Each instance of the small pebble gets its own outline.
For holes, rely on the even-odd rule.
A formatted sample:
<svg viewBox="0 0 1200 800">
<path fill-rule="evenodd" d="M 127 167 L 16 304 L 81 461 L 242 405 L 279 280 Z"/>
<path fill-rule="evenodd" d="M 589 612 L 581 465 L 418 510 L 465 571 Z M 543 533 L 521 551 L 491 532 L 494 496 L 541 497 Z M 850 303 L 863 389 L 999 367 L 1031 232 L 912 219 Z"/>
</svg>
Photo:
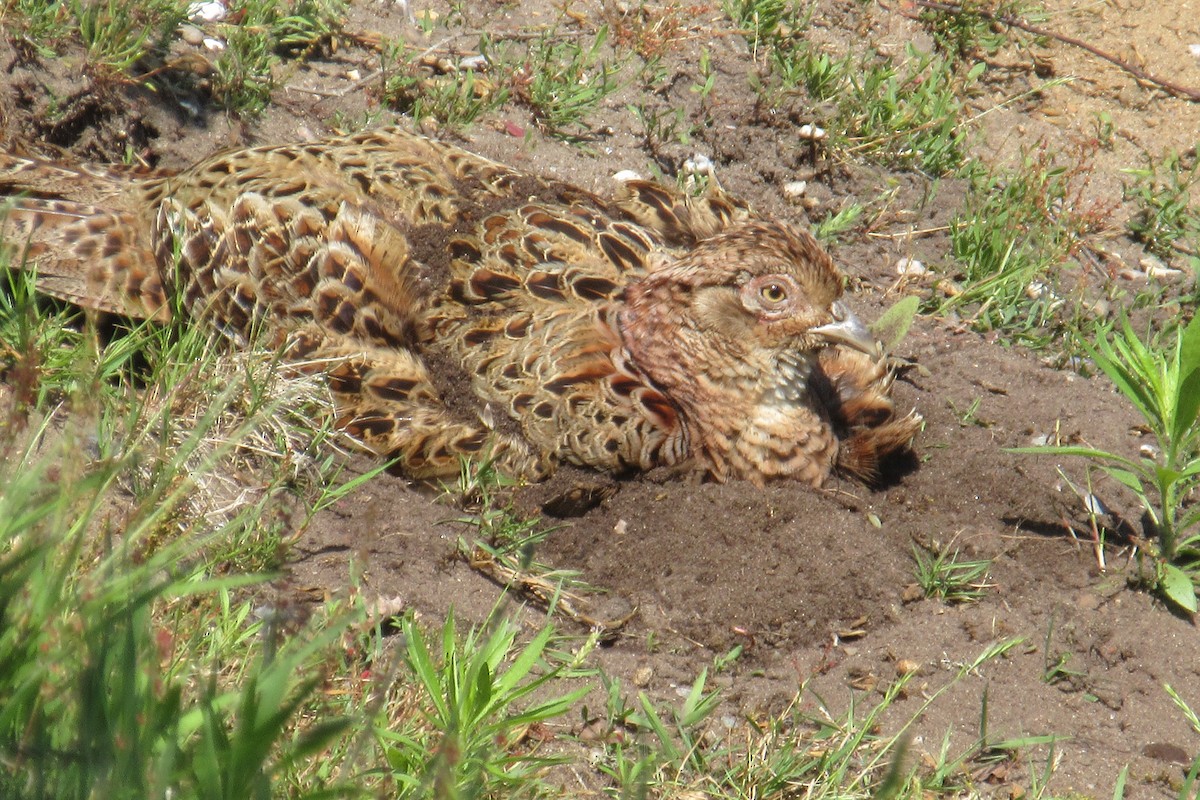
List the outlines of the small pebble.
<svg viewBox="0 0 1200 800">
<path fill-rule="evenodd" d="M 632 680 L 633 684 L 639 688 L 646 688 L 650 683 L 653 676 L 653 669 L 648 666 L 644 666 L 637 669 L 634 674 Z"/>
<path fill-rule="evenodd" d="M 624 183 L 636 180 L 642 180 L 642 176 L 635 171 L 626 169 L 628 170 L 621 170 L 611 176 L 613 180 L 619 183 Z"/>
<path fill-rule="evenodd" d="M 1200 59 L 1200 44 L 1189 44 L 1188 47 L 1189 52 L 1194 58 Z"/>
<path fill-rule="evenodd" d="M 924 275 L 929 272 L 928 268 L 920 261 L 912 258 L 904 257 L 897 261 L 895 267 L 897 273 L 902 276 L 915 276 Z"/>
<path fill-rule="evenodd" d="M 896 662 L 896 672 L 898 676 L 904 677 L 919 672 L 921 665 L 916 661 L 908 659 L 901 659 Z"/>
<path fill-rule="evenodd" d="M 194 46 L 197 46 L 203 43 L 205 37 L 203 31 L 199 28 L 195 26 L 185 24 L 180 27 L 181 38 L 187 43 Z"/>
<path fill-rule="evenodd" d="M 360 70 L 356 69 L 349 69 L 346 73 L 346 77 L 350 80 L 355 82 L 361 79 L 361 74 Z"/>
<path fill-rule="evenodd" d="M 711 174 L 714 169 L 713 163 L 709 157 L 703 154 L 696 153 L 684 163 L 684 171 L 693 174 Z"/>
<path fill-rule="evenodd" d="M 458 65 L 459 69 L 480 71 L 488 68 L 488 61 L 485 55 L 480 54 L 465 57 L 460 60 Z"/>
<path fill-rule="evenodd" d="M 1148 255 L 1139 260 L 1139 266 L 1149 278 L 1173 278 L 1182 274 L 1181 270 L 1175 269 L 1168 267 L 1158 258 L 1152 255 Z"/>
<path fill-rule="evenodd" d="M 622 518 L 617 521 L 614 526 L 613 529 L 614 534 L 621 536 L 625 535 L 628 530 L 628 524 L 626 520 Z"/>
<path fill-rule="evenodd" d="M 224 19 L 227 13 L 227 9 L 223 2 L 199 2 L 191 4 L 188 8 L 188 18 L 195 21 L 210 22 L 216 22 Z"/>
<path fill-rule="evenodd" d="M 214 51 L 222 51 L 226 49 L 226 44 L 224 40 L 216 37 L 205 37 L 203 40 L 203 46 L 208 49 Z"/>
<path fill-rule="evenodd" d="M 807 190 L 807 181 L 799 180 L 786 183 L 782 188 L 784 196 L 789 199 L 794 200 L 798 199 L 804 196 Z"/>
<path fill-rule="evenodd" d="M 803 124 L 798 130 L 798 134 L 800 138 L 807 139 L 815 141 L 827 138 L 827 134 L 826 130 L 818 126 L 810 124 Z"/>
</svg>

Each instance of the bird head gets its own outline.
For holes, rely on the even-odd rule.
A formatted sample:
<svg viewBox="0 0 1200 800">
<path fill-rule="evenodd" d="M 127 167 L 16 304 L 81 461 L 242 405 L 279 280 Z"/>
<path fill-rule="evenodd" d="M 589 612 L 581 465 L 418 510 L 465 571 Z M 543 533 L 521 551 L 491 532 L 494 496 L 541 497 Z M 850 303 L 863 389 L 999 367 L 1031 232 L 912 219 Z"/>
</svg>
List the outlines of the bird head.
<svg viewBox="0 0 1200 800">
<path fill-rule="evenodd" d="M 751 440 L 789 460 L 800 461 L 790 442 L 801 442 L 814 425 L 829 444 L 812 457 L 823 462 L 805 473 L 810 481 L 826 473 L 837 449 L 828 425 L 829 415 L 809 389 L 809 380 L 824 347 L 846 347 L 876 355 L 879 346 L 842 301 L 843 281 L 829 256 L 811 236 L 784 223 L 752 221 L 736 224 L 678 256 L 658 255 L 645 276 L 628 287 L 620 317 L 622 340 L 634 363 L 677 404 L 699 439 L 708 441 L 708 457 L 717 476 L 774 474 L 774 466 L 746 467 L 754 455 L 734 452 Z"/>
</svg>

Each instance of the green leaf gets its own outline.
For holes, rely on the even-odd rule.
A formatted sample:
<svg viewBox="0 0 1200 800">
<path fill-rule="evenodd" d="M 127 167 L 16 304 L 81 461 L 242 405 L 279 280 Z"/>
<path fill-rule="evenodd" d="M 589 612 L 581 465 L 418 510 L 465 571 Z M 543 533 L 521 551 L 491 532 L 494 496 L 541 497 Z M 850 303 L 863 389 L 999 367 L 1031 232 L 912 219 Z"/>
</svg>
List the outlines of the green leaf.
<svg viewBox="0 0 1200 800">
<path fill-rule="evenodd" d="M 1162 568 L 1162 573 L 1159 586 L 1165 597 L 1180 608 L 1192 614 L 1197 612 L 1197 603 L 1196 588 L 1188 574 L 1181 569 L 1171 564 L 1165 564 Z"/>
<path fill-rule="evenodd" d="M 1141 480 L 1137 474 L 1129 470 L 1113 466 L 1103 466 L 1104 471 L 1116 480 L 1132 490 L 1140 496 L 1144 496 L 1145 491 Z"/>
<path fill-rule="evenodd" d="M 911 295 L 903 298 L 890 307 L 870 326 L 872 334 L 881 342 L 885 351 L 892 351 L 904 338 L 909 330 L 919 308 L 919 298 Z"/>
<path fill-rule="evenodd" d="M 1196 316 L 1179 335 L 1178 350 L 1178 363 L 1177 390 L 1175 418 L 1172 422 L 1172 434 L 1177 445 L 1182 444 L 1190 438 L 1188 434 L 1194 426 L 1200 407 L 1200 316 Z"/>
</svg>

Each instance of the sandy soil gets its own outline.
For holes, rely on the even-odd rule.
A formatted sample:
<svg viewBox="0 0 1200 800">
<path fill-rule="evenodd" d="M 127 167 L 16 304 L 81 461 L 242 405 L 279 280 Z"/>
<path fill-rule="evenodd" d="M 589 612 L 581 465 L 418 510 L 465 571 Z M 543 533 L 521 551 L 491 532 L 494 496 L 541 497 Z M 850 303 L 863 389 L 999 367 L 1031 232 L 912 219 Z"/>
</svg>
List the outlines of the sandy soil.
<svg viewBox="0 0 1200 800">
<path fill-rule="evenodd" d="M 989 644 L 1019 636 L 1024 642 L 941 697 L 918 724 L 912 751 L 936 753 L 947 730 L 956 753 L 977 738 L 982 698 L 986 690 L 993 737 L 1058 734 L 1051 792 L 1110 798 L 1119 770 L 1129 765 L 1129 798 L 1173 797 L 1200 740 L 1163 689 L 1167 683 L 1200 708 L 1200 641 L 1194 625 L 1128 584 L 1135 572 L 1129 543 L 1113 535 L 1102 570 L 1087 534 L 1087 516 L 1050 461 L 1005 452 L 1056 432 L 1124 453 L 1138 451 L 1137 417 L 1105 382 L 1054 368 L 1051 354 L 1006 347 L 949 321 L 922 317 L 900 349 L 914 364 L 896 388 L 899 405 L 918 408 L 927 421 L 917 465 L 876 491 L 837 481 L 819 492 L 792 485 L 700 484 L 661 474 L 622 482 L 571 470 L 517 495 L 517 506 L 531 510 L 578 485 L 605 487 L 608 498 L 583 514 L 564 519 L 537 556 L 608 592 L 595 601 L 601 617 L 637 612 L 597 657 L 604 670 L 668 702 L 712 660 L 740 644 L 744 655 L 713 679 L 723 692 L 726 715 L 779 711 L 805 681 L 835 709 L 876 697 L 899 669 L 919 665 L 918 690 L 896 704 L 886 724 L 896 724 Z M 695 150 L 713 157 L 724 185 L 760 208 L 804 223 L 806 212 L 783 197 L 783 184 L 801 178 L 813 181 L 818 215 L 849 201 L 869 202 L 894 185 L 898 196 L 866 232 L 850 232 L 832 252 L 858 289 L 852 302 L 868 319 L 896 298 L 894 262 L 907 255 L 953 273 L 944 227 L 959 207 L 963 187 L 947 179 L 928 203 L 929 179 L 868 166 L 810 161 L 794 134 L 801 117 L 774 120 L 754 114 L 744 78 L 754 65 L 745 43 L 713 4 L 704 4 L 682 23 L 663 63 L 677 78 L 657 97 L 643 98 L 631 84 L 609 99 L 593 123 L 605 132 L 583 149 L 539 135 L 523 107 L 507 105 L 468 131 L 466 146 L 505 162 L 558 175 L 602 192 L 617 169 L 648 170 L 652 160 L 673 171 Z M 78 52 L 51 63 L 0 40 L 0 133 L 9 147 L 39 151 L 58 146 L 77 159 L 119 160 L 128 150 L 167 168 L 230 145 L 309 138 L 327 131 L 336 111 L 352 117 L 377 110 L 373 83 L 351 80 L 378 69 L 378 56 L 347 35 L 338 49 L 289 72 L 266 116 L 248 124 L 213 111 L 189 112 L 172 98 L 87 77 Z M 1062 151 L 1083 143 L 1095 159 L 1086 199 L 1113 203 L 1110 251 L 1134 266 L 1143 254 L 1120 232 L 1129 209 L 1120 204 L 1122 168 L 1142 166 L 1144 154 L 1194 146 L 1200 126 L 1200 105 L 1168 96 L 1074 46 L 1044 40 L 1001 51 L 971 110 L 978 115 L 1040 83 L 1033 66 L 1074 80 L 981 116 L 977 153 L 1004 164 L 1043 140 Z M 463 527 L 445 521 L 455 512 L 397 478 L 383 476 L 320 515 L 295 546 L 281 592 L 338 593 L 356 579 L 367 593 L 396 598 L 434 618 L 453 608 L 481 620 L 500 596 L 497 587 L 452 554 Z M 1180 83 L 1200 87 L 1200 64 L 1186 46 L 1200 41 L 1200 5 L 1181 1 L 1087 3 L 1051 0 L 1042 26 L 1080 38 Z M 564 18 L 554 2 L 479 3 L 449 39 L 424 39 L 398 3 L 354 2 L 347 32 L 377 32 L 468 53 L 479 35 L 557 23 L 564 31 L 633 24 L 620 3 L 573 2 Z M 867 42 L 897 54 L 908 41 L 927 47 L 929 34 L 895 7 L 818 1 L 811 34 L 835 52 Z M 913 545 L 947 545 L 967 556 L 993 558 L 988 588 L 979 602 L 954 605 L 914 597 Z M 700 49 L 710 49 L 717 79 L 712 98 L 713 127 L 699 130 L 690 146 L 669 143 L 651 154 L 626 104 L 640 99 L 694 111 Z M 974 779 L 1006 798 L 1047 758 L 1044 748 L 1000 769 L 979 768 Z M 1096 492 L 1119 513 L 1130 512 L 1129 499 L 1101 481 Z M 1093 148 L 1099 114 L 1113 122 L 1112 144 Z M 1081 464 L 1062 465 L 1075 481 L 1085 480 Z M 1059 681 L 1045 678 L 1056 663 L 1066 670 Z M 509 135 L 514 125 L 532 131 L 527 140 Z"/>
</svg>

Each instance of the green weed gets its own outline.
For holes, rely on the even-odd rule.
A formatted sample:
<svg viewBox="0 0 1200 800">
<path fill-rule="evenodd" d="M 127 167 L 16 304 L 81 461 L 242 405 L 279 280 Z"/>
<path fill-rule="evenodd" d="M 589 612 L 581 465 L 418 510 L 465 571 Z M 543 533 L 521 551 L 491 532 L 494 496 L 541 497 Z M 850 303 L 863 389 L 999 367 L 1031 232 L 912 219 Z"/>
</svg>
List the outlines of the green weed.
<svg viewBox="0 0 1200 800">
<path fill-rule="evenodd" d="M 1137 210 L 1127 225 L 1129 232 L 1151 252 L 1167 260 L 1180 251 L 1189 255 L 1195 264 L 1200 265 L 1200 215 L 1192 201 L 1191 192 L 1200 177 L 1200 161 L 1193 157 L 1191 165 L 1187 166 L 1179 153 L 1170 153 L 1157 163 L 1148 156 L 1146 168 L 1124 170 L 1133 180 L 1124 187 L 1124 199 L 1134 201 Z"/>
<path fill-rule="evenodd" d="M 159 410 L 120 443 L 89 445 L 88 427 L 76 421 L 60 434 L 53 416 L 24 431 L 6 427 L 0 475 L 0 760 L 17 768 L 0 771 L 0 796 L 32 798 L 190 796 L 222 798 L 271 796 L 275 776 L 288 765 L 311 756 L 349 724 L 340 718 L 296 728 L 296 711 L 319 684 L 310 667 L 316 654 L 340 637 L 340 622 L 285 641 L 249 619 L 252 602 L 229 603 L 230 592 L 261 579 L 242 575 L 212 578 L 208 549 L 233 529 L 253 526 L 259 509 L 247 504 L 224 524 L 209 528 L 184 511 L 197 474 L 186 455 L 202 450 L 212 419 L 201 420 L 152 486 L 129 503 L 120 488 L 138 471 L 149 440 L 172 424 L 169 410 Z M 212 472 L 236 443 L 236 436 L 208 455 L 202 469 Z M 231 646 L 209 650 L 216 631 L 223 631 Z M 168 535 L 182 523 L 187 535 Z"/>
<path fill-rule="evenodd" d="M 877 703 L 864 709 L 854 701 L 845 713 L 834 713 L 823 700 L 803 686 L 785 711 L 762 720 L 740 720 L 733 728 L 714 719 L 719 697 L 706 689 L 707 674 L 701 672 L 678 707 L 659 707 L 641 692 L 634 707 L 626 704 L 617 681 L 605 678 L 607 724 L 615 731 L 634 732 L 637 736 L 611 735 L 600 769 L 614 782 L 614 791 L 620 797 L 671 796 L 690 790 L 721 797 L 781 797 L 799 793 L 812 798 L 923 797 L 925 792 L 961 792 L 965 762 L 1047 743 L 1048 736 L 1006 741 L 994 740 L 985 729 L 958 757 L 950 757 L 948 737 L 940 755 L 923 759 L 926 765 L 906 766 L 907 731 L 947 689 L 1019 644 L 1017 639 L 990 646 L 971 662 L 964 664 L 945 685 L 929 693 L 919 709 L 891 735 L 881 735 L 879 722 L 904 694 L 915 673 L 909 673 L 886 687 Z M 816 701 L 817 712 L 802 710 L 810 697 Z"/>
<path fill-rule="evenodd" d="M 375 731 L 401 797 L 463 798 L 489 796 L 530 796 L 538 794 L 541 773 L 561 759 L 537 754 L 530 738 L 534 728 L 564 716 L 590 689 L 587 685 L 559 694 L 555 687 L 568 665 L 548 660 L 554 631 L 548 624 L 524 645 L 516 644 L 520 626 L 506 618 L 494 620 L 489 627 L 475 628 L 460 636 L 452 613 L 446 620 L 438 637 L 431 643 L 410 615 L 402 621 L 405 665 L 419 688 L 415 715 L 407 716 L 396 729 L 381 724 Z M 534 696 L 545 686 L 552 696 Z"/>
<path fill-rule="evenodd" d="M 1140 338 L 1126 319 L 1119 328 L 1101 327 L 1094 342 L 1081 342 L 1082 349 L 1139 412 L 1155 441 L 1157 452 L 1134 459 L 1115 453 L 1082 446 L 1053 446 L 1015 449 L 1021 453 L 1084 457 L 1135 494 L 1141 504 L 1153 569 L 1152 586 L 1175 607 L 1194 614 L 1197 609 L 1196 587 L 1200 582 L 1200 510 L 1189 501 L 1200 479 L 1200 316 L 1176 331 L 1173 345 Z"/>
<path fill-rule="evenodd" d="M 396 110 L 418 121 L 432 118 L 440 127 L 455 130 L 465 129 L 483 115 L 497 108 L 508 99 L 509 91 L 486 76 L 471 69 L 455 69 L 444 75 L 431 75 L 426 65 L 408 59 L 401 43 L 390 43 L 385 50 L 384 61 L 388 66 L 381 99 Z M 484 54 L 489 50 L 486 40 L 479 45 Z"/>
<path fill-rule="evenodd" d="M 135 4 L 122 0 L 71 0 L 70 7 L 78 22 L 80 36 L 89 52 L 89 60 L 100 67 L 121 74 L 128 74 L 134 67 L 151 53 L 164 51 L 179 24 L 186 17 L 186 4 L 175 0 L 156 0 Z"/>
<path fill-rule="evenodd" d="M 954 59 L 980 58 L 993 55 L 1010 42 L 1020 32 L 996 22 L 997 17 L 1026 18 L 1030 9 L 1027 3 L 1016 0 L 1008 0 L 1004 2 L 963 2 L 945 10 L 940 9 L 922 8 L 919 18 L 930 31 L 938 48 Z"/>
<path fill-rule="evenodd" d="M 253 115 L 264 110 L 279 77 L 276 73 L 284 55 L 294 59 L 305 57 L 340 30 L 347 6 L 346 0 L 254 0 L 243 5 L 244 14 L 236 25 L 220 25 L 226 46 L 214 63 L 214 74 L 211 80 L 213 98 L 223 107 L 232 112 Z"/>
<path fill-rule="evenodd" d="M 988 573 L 991 567 L 991 561 L 987 559 L 961 559 L 958 552 L 942 548 L 926 552 L 914 545 L 912 552 L 916 567 L 917 581 L 926 597 L 937 598 L 950 603 L 963 603 L 978 601 L 987 589 L 993 586 L 988 581 Z"/>
<path fill-rule="evenodd" d="M 514 96 L 531 110 L 535 123 L 549 134 L 570 141 L 581 141 L 590 135 L 587 119 L 605 99 L 619 88 L 617 76 L 622 66 L 602 57 L 601 53 L 608 36 L 608 26 L 602 26 L 587 47 L 549 33 L 533 42 L 524 61 L 514 78 Z"/>
<path fill-rule="evenodd" d="M 942 315 L 967 305 L 975 305 L 969 321 L 980 330 L 997 330 L 1016 340 L 1038 346 L 1069 328 L 1086 312 L 1083 297 L 1064 279 L 1069 263 L 1086 249 L 1085 237 L 1105 229 L 1110 208 L 1094 202 L 1088 204 L 1083 199 L 1089 173 L 1086 161 L 1076 160 L 1074 167 L 1063 166 L 1043 147 L 1025 155 L 1021 170 L 1012 173 L 992 171 L 972 166 L 966 170 L 971 186 L 963 212 L 955 217 L 950 229 L 951 251 L 960 271 L 961 286 L 937 308 Z"/>
</svg>

